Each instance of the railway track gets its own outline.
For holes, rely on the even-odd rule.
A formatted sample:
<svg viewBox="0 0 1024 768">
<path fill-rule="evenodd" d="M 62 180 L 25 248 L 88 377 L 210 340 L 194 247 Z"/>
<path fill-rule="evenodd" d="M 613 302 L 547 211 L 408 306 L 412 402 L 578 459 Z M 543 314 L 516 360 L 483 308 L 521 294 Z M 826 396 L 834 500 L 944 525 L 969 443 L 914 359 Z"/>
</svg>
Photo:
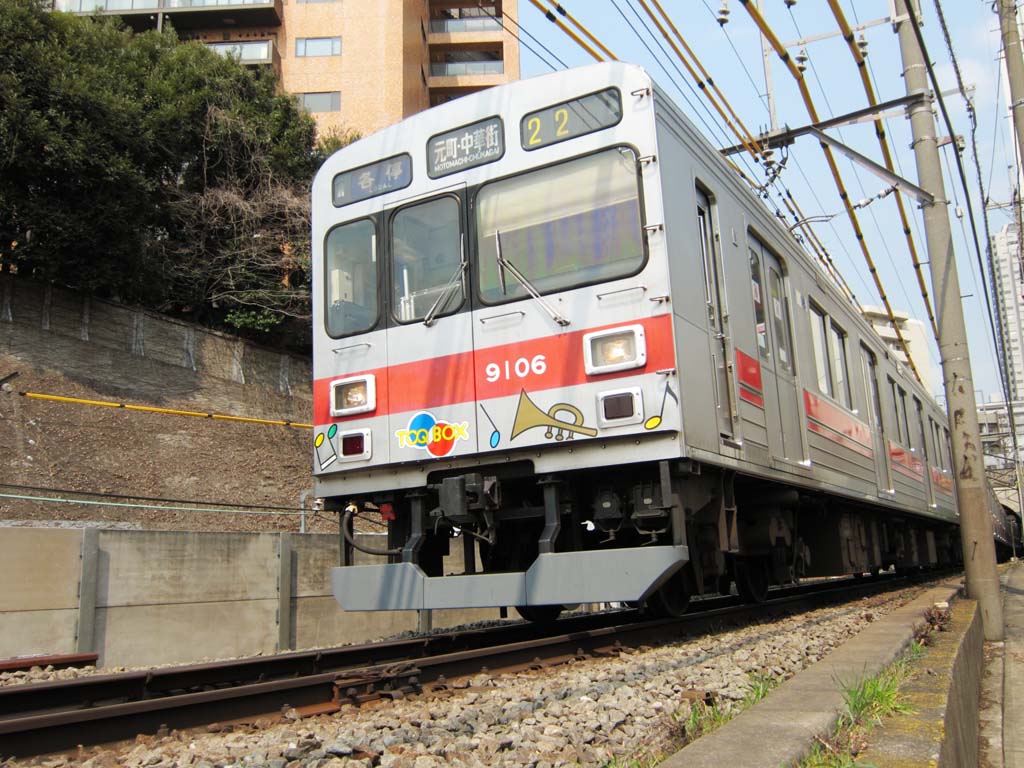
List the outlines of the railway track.
<svg viewBox="0 0 1024 768">
<path fill-rule="evenodd" d="M 885 576 L 864 580 L 848 579 L 773 591 L 765 605 L 743 605 L 734 596 L 700 600 L 683 619 L 644 619 L 637 611 L 619 611 L 566 618 L 547 628 L 518 624 L 346 647 L 29 684 L 0 688 L 0 758 L 27 756 L 116 741 L 169 728 L 179 729 L 278 714 L 294 707 L 301 716 L 324 714 L 383 697 L 397 698 L 446 688 L 452 678 L 484 672 L 493 674 L 551 666 L 589 657 L 612 656 L 639 646 L 661 644 L 716 629 L 724 624 L 771 618 L 871 595 L 918 581 L 923 578 Z"/>
</svg>

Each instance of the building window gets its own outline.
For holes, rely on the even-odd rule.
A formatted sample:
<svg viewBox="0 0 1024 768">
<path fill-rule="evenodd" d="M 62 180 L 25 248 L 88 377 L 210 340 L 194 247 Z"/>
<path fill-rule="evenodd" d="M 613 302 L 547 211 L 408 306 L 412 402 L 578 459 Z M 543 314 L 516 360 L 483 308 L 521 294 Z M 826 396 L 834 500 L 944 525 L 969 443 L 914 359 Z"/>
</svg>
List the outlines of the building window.
<svg viewBox="0 0 1024 768">
<path fill-rule="evenodd" d="M 319 37 L 317 38 L 296 38 L 296 57 L 304 57 L 335 56 L 341 54 L 341 37 Z"/>
<path fill-rule="evenodd" d="M 340 111 L 340 92 L 316 92 L 312 93 L 303 93 L 297 94 L 300 104 L 311 113 L 334 112 Z"/>
</svg>

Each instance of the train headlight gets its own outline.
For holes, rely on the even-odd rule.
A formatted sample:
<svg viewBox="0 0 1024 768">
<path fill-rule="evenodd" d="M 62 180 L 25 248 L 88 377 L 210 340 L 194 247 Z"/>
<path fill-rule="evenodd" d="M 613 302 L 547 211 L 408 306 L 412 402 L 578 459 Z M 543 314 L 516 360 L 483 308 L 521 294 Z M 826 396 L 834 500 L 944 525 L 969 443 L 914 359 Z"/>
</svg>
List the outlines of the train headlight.
<svg viewBox="0 0 1024 768">
<path fill-rule="evenodd" d="M 640 325 L 632 325 L 585 334 L 584 339 L 584 360 L 586 373 L 591 375 L 621 371 L 644 366 L 647 360 L 644 328 Z"/>
<path fill-rule="evenodd" d="M 376 409 L 375 376 L 373 374 L 338 380 L 331 382 L 331 416 L 345 416 L 370 412 Z"/>
</svg>

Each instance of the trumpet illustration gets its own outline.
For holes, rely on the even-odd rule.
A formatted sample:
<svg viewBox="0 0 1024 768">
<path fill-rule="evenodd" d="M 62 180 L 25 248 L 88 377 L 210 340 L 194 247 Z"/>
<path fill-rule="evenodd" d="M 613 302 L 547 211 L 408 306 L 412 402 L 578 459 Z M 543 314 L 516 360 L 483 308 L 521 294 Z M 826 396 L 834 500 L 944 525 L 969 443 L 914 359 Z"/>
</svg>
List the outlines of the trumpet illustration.
<svg viewBox="0 0 1024 768">
<path fill-rule="evenodd" d="M 546 413 L 531 401 L 525 390 L 522 389 L 510 438 L 511 441 L 524 432 L 539 427 L 546 427 L 545 438 L 560 441 L 567 439 L 571 440 L 578 434 L 595 437 L 599 430 L 583 425 L 584 416 L 578 407 L 565 403 L 556 403 Z M 571 414 L 572 422 L 559 418 L 555 415 L 562 412 Z"/>
</svg>

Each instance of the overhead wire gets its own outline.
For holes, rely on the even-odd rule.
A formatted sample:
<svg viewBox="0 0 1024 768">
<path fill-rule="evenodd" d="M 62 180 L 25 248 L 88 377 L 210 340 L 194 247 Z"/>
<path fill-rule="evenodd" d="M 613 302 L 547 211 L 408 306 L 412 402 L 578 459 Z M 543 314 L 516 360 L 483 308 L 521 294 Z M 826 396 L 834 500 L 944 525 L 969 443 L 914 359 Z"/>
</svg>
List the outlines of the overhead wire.
<svg viewBox="0 0 1024 768">
<path fill-rule="evenodd" d="M 982 175 L 977 143 L 978 120 L 974 105 L 967 93 L 959 63 L 956 57 L 945 16 L 939 0 L 934 1 L 936 13 L 953 68 L 959 92 L 964 103 L 971 127 L 971 147 L 976 179 L 982 199 L 982 216 L 983 226 L 986 237 L 986 255 L 991 283 L 991 290 L 997 306 L 994 319 L 991 305 L 987 296 L 989 318 L 993 333 L 996 350 L 996 365 L 1001 374 L 1000 379 L 1003 392 L 1004 402 L 1010 402 L 1012 395 L 1010 388 L 1006 346 L 1007 342 L 1002 316 L 999 310 L 1000 303 L 996 281 L 996 272 L 990 234 L 991 230 L 986 202 L 988 196 L 982 182 Z M 986 275 L 979 261 L 978 266 L 983 283 Z M 972 230 L 976 226 L 972 217 Z M 965 187 L 965 196 L 969 194 Z"/>
<path fill-rule="evenodd" d="M 856 213 L 852 206 L 832 151 L 828 145 L 822 142 L 822 149 L 857 239 L 860 248 L 892 326 L 902 348 L 908 364 L 917 380 L 923 384 L 921 375 L 910 352 L 909 345 L 898 324 L 890 302 L 869 250 Z M 819 123 L 820 119 L 802 72 L 795 66 L 787 50 L 756 7 L 752 7 L 751 0 L 740 0 L 745 10 L 772 46 L 779 57 L 797 83 L 800 93 L 812 122 Z"/>
<path fill-rule="evenodd" d="M 901 190 L 897 189 L 893 196 L 897 206 L 902 227 L 927 315 L 935 338 L 938 339 L 938 328 L 928 290 L 924 277 L 921 262 L 918 256 Z M 827 0 L 830 8 L 857 66 L 862 86 L 870 106 L 877 107 L 878 101 L 866 67 L 866 61 L 838 0 Z M 877 117 L 874 121 L 875 132 L 885 165 L 890 172 L 896 173 L 884 125 Z"/>
<path fill-rule="evenodd" d="M 529 44 L 523 41 L 519 33 L 511 29 L 506 23 L 506 19 L 513 24 L 524 35 L 530 38 L 533 43 L 542 49 L 563 68 L 567 68 L 567 64 L 527 30 L 519 24 L 517 19 L 502 11 L 500 18 L 489 11 L 481 2 L 477 7 L 488 17 L 501 25 L 503 29 L 513 36 L 519 44 L 529 51 L 554 72 L 557 68 L 541 55 Z"/>
<path fill-rule="evenodd" d="M 910 297 L 902 278 L 901 272 L 897 267 L 888 240 L 883 234 L 874 209 L 868 209 L 867 214 L 878 236 L 878 240 L 890 266 L 903 300 L 904 306 L 911 307 Z M 816 65 L 814 57 L 808 56 L 807 66 L 812 74 L 828 110 L 831 114 L 835 114 L 828 91 L 824 86 Z M 853 205 L 853 209 L 866 208 L 865 202 L 875 199 L 869 195 L 864 183 L 860 167 L 849 159 L 850 168 L 862 196 L 861 202 Z M 802 38 L 803 34 L 791 7 L 788 7 L 789 16 L 798 36 Z M 837 127 L 836 131 L 841 141 L 846 141 L 842 129 Z"/>
<path fill-rule="evenodd" d="M 907 10 L 911 26 L 919 45 L 931 85 L 950 139 L 955 142 L 956 135 L 938 81 L 912 2 L 906 4 Z M 983 277 L 985 273 L 975 219 L 964 167 L 958 148 L 954 147 L 954 156 L 957 168 L 957 175 L 965 195 L 965 202 L 970 220 L 978 269 Z M 986 309 L 993 337 L 999 343 L 987 284 L 983 278 L 982 283 Z M 1004 385 L 1009 389 L 1004 366 Z"/>
<path fill-rule="evenodd" d="M 810 250 L 837 284 L 840 290 L 853 303 L 860 306 L 858 301 L 848 282 L 836 265 L 827 247 L 797 203 L 791 192 L 782 182 L 779 174 L 772 180 L 777 187 L 777 193 L 792 215 L 793 223 L 789 228 L 791 232 L 794 225 L 799 227 L 804 236 L 802 241 Z M 758 87 L 747 65 L 729 34 L 727 25 L 719 24 L 720 29 L 755 92 L 767 111 L 769 108 L 766 95 L 759 92 Z M 818 197 L 813 185 L 808 182 L 807 188 L 820 209 L 824 207 Z M 806 182 L 806 177 L 798 159 L 791 154 L 790 158 Z M 717 21 L 717 15 L 706 0 L 701 0 L 708 13 Z M 791 207 L 791 203 L 796 208 L 794 213 Z"/>
<path fill-rule="evenodd" d="M 601 54 L 596 51 L 589 45 L 585 42 L 563 22 L 555 16 L 552 10 L 543 5 L 537 0 L 530 0 L 531 3 L 552 23 L 575 42 L 596 61 L 600 62 L 604 60 Z M 614 55 L 609 58 L 615 59 Z"/>
</svg>

